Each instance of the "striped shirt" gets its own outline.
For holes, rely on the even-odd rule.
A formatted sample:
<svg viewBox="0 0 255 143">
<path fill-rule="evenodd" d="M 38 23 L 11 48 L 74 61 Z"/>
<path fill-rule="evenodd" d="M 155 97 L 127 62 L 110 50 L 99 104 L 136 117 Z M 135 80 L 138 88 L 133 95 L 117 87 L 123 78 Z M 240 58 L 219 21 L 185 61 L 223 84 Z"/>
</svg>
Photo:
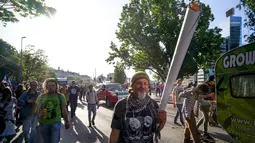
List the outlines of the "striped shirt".
<svg viewBox="0 0 255 143">
<path fill-rule="evenodd" d="M 185 98 L 184 101 L 183 105 L 183 109 L 182 110 L 185 116 L 185 117 L 190 119 L 191 114 L 193 111 L 195 115 L 198 116 L 198 110 L 199 108 L 197 107 L 198 105 L 199 104 L 196 104 L 196 102 L 197 100 L 195 99 L 195 95 L 193 94 L 192 89 L 188 89 L 183 92 L 181 93 L 180 94 L 178 98 Z M 195 108 L 195 103 L 196 105 L 196 106 Z"/>
</svg>

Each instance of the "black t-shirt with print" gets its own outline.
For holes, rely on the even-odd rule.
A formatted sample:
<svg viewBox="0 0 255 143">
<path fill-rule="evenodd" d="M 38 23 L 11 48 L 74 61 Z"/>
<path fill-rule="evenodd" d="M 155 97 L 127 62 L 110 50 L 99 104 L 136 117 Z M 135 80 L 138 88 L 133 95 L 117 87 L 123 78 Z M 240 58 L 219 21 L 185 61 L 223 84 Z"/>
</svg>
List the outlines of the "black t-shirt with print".
<svg viewBox="0 0 255 143">
<path fill-rule="evenodd" d="M 77 95 L 80 91 L 78 86 L 73 86 L 75 87 L 71 86 L 68 88 L 68 92 L 72 95 Z"/>
<path fill-rule="evenodd" d="M 112 118 L 111 128 L 114 129 L 120 130 L 120 134 L 118 143 L 153 143 L 153 137 L 156 126 L 156 120 L 152 113 L 148 107 L 141 111 L 142 112 L 136 113 L 132 112 L 132 109 L 125 111 L 126 102 L 122 101 L 127 99 L 122 99 L 116 103 L 114 110 L 113 119 Z M 157 109 L 159 108 L 158 104 L 153 99 L 153 106 Z"/>
<path fill-rule="evenodd" d="M 73 86 L 75 87 L 71 86 L 68 88 L 68 92 L 70 93 L 70 97 L 69 97 L 71 101 L 76 101 L 77 99 L 77 95 L 78 97 L 79 90 L 78 86 Z"/>
</svg>

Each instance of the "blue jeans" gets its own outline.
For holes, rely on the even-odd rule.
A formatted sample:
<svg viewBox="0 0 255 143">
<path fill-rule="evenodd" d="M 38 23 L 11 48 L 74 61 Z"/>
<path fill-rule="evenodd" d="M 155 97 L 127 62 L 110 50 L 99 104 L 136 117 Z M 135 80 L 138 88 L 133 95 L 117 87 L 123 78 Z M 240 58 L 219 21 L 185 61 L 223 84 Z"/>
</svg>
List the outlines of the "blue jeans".
<svg viewBox="0 0 255 143">
<path fill-rule="evenodd" d="M 174 120 L 174 122 L 177 122 L 177 120 L 180 114 L 180 120 L 181 124 L 185 125 L 184 124 L 184 123 L 182 111 L 183 104 L 176 104 L 177 110 Z"/>
<path fill-rule="evenodd" d="M 95 120 L 95 118 L 97 109 L 96 105 L 97 106 L 96 104 L 89 104 L 87 105 L 88 109 L 88 115 L 89 123 L 92 123 L 90 122 Z M 91 119 L 91 113 L 93 113 L 92 121 Z"/>
<path fill-rule="evenodd" d="M 40 132 L 43 139 L 44 143 L 59 143 L 60 139 L 60 138 L 61 122 L 55 122 L 57 123 L 49 124 L 40 124 L 39 129 L 40 127 Z"/>
<path fill-rule="evenodd" d="M 36 128 L 38 124 L 38 120 L 37 116 L 33 115 L 31 117 L 27 117 L 29 118 L 23 120 L 23 130 L 25 142 L 31 143 L 35 143 L 36 141 Z"/>
</svg>

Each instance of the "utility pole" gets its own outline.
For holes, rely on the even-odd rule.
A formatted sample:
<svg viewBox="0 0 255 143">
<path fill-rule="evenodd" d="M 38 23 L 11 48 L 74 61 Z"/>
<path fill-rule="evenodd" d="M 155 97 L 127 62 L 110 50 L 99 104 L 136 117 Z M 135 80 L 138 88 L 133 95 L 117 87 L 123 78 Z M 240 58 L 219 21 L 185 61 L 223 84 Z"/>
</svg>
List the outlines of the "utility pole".
<svg viewBox="0 0 255 143">
<path fill-rule="evenodd" d="M 22 37 L 21 38 L 21 46 L 20 59 L 20 84 L 23 80 L 22 75 L 22 66 L 23 62 L 22 61 L 23 53 L 22 49 L 23 51 L 23 39 L 27 38 L 24 36 Z"/>
<path fill-rule="evenodd" d="M 97 78 L 96 75 L 96 67 L 95 70 L 95 80 Z"/>
</svg>

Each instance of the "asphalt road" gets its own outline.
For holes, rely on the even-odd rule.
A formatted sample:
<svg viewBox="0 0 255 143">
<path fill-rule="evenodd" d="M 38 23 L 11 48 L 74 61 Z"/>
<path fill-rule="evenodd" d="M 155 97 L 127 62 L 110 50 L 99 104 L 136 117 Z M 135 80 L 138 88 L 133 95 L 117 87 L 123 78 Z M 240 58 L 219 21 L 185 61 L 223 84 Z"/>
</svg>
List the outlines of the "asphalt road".
<svg viewBox="0 0 255 143">
<path fill-rule="evenodd" d="M 71 126 L 67 131 L 62 123 L 61 136 L 61 143 L 108 143 L 110 133 L 111 129 L 110 127 L 112 115 L 113 114 L 112 109 L 105 108 L 105 103 L 102 102 L 100 107 L 97 111 L 96 121 L 96 125 L 93 129 L 88 127 L 88 120 L 87 107 L 85 102 L 81 102 L 79 101 L 77 110 L 76 117 L 70 120 L 71 122 Z M 172 106 L 172 104 L 168 104 L 166 109 L 167 113 L 167 122 L 164 128 L 161 133 L 161 143 L 183 143 L 183 137 L 184 127 L 173 124 L 173 120 L 176 110 Z M 219 127 L 209 127 L 209 131 L 211 135 L 215 138 L 216 142 L 219 143 L 231 142 L 231 139 L 224 130 Z M 22 132 L 20 131 L 17 135 L 13 142 L 14 143 L 22 143 Z M 42 143 L 39 139 L 37 143 Z"/>
</svg>

